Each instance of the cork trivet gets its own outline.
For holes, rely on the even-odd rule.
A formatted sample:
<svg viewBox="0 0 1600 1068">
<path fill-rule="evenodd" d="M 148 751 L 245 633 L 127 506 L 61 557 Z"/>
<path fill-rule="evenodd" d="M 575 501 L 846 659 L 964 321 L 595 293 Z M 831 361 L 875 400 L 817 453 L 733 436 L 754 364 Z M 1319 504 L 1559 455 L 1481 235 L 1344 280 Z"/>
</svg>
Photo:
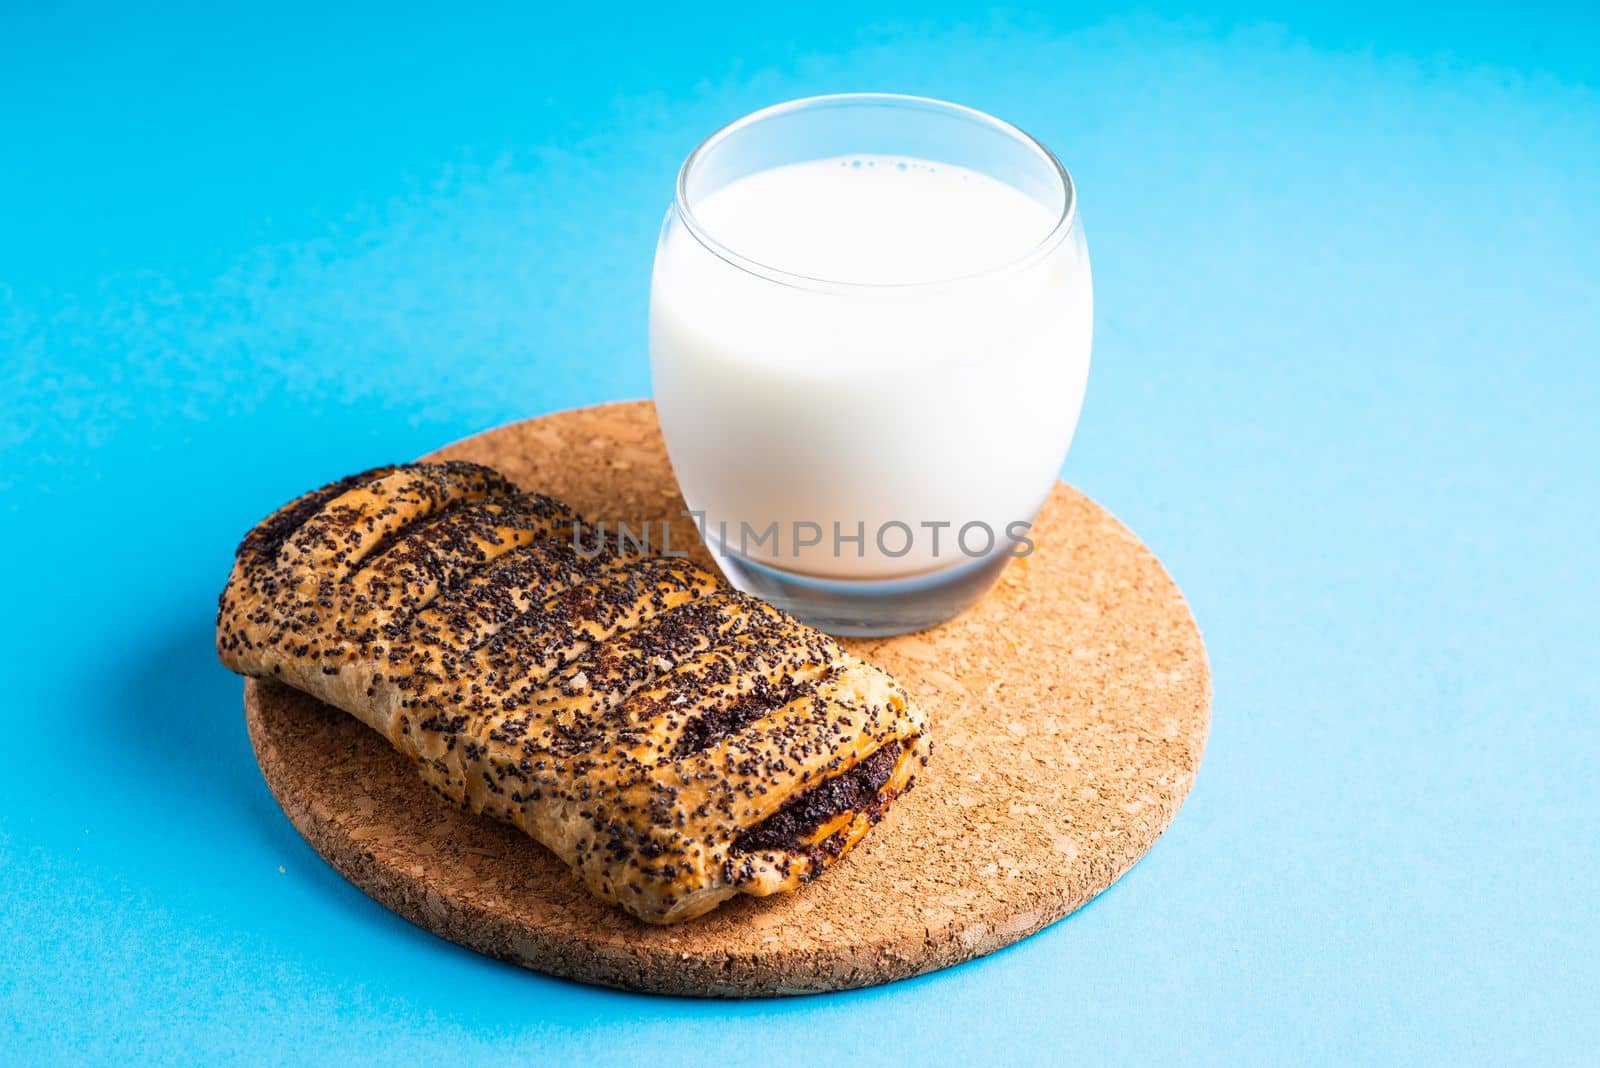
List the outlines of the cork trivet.
<svg viewBox="0 0 1600 1068">
<path fill-rule="evenodd" d="M 1145 852 L 1171 821 L 1194 779 L 1209 725 L 1210 684 L 1203 642 L 1180 592 L 1152 554 L 1104 509 L 1059 483 L 1035 524 L 1036 552 L 1013 562 L 981 604 L 944 626 L 913 636 L 847 642 L 854 651 L 894 673 L 930 713 L 937 749 L 920 782 L 850 856 L 797 893 L 765 899 L 737 898 L 703 919 L 668 928 L 649 927 L 591 898 L 555 857 L 510 827 L 460 811 L 433 795 L 384 740 L 352 718 L 275 683 L 247 681 L 245 699 L 250 734 L 265 778 L 294 825 L 337 870 L 382 904 L 436 934 L 494 957 L 588 983 L 672 994 L 738 996 L 817 992 L 878 984 L 952 965 L 1008 945 L 1065 916 L 1109 886 Z M 592 519 L 672 520 L 672 544 L 705 558 L 676 491 L 651 404 L 632 402 L 566 412 L 497 429 L 446 448 L 438 455 L 490 463 L 523 485 L 567 500 Z"/>
</svg>

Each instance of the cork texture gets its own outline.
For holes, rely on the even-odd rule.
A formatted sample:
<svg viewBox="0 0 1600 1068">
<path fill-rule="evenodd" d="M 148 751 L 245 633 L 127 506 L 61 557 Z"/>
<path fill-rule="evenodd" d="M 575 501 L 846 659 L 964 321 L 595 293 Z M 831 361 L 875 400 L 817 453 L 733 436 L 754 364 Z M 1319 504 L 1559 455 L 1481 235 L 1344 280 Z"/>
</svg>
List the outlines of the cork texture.
<svg viewBox="0 0 1600 1068">
<path fill-rule="evenodd" d="M 295 827 L 337 870 L 385 906 L 440 936 L 500 959 L 583 982 L 649 992 L 709 996 L 800 994 L 868 986 L 947 967 L 1008 945 L 1065 916 L 1106 888 L 1144 854 L 1172 820 L 1197 774 L 1209 723 L 1210 681 L 1202 639 L 1180 592 L 1153 555 L 1103 508 L 1059 483 L 1034 525 L 1035 553 L 1011 563 L 990 595 L 955 621 L 918 635 L 845 642 L 855 653 L 890 670 L 929 712 L 937 750 L 917 786 L 858 848 L 818 880 L 790 895 L 731 901 L 707 917 L 674 927 L 650 927 L 592 899 L 554 856 L 511 827 L 462 812 L 434 795 L 386 741 L 355 720 L 279 683 L 246 681 L 245 704 L 250 735 L 265 779 Z M 504 427 L 452 445 L 436 455 L 491 464 L 525 487 L 565 499 L 592 520 L 671 522 L 671 544 L 711 567 L 677 492 L 650 403 L 629 402 L 571 411 Z"/>
</svg>

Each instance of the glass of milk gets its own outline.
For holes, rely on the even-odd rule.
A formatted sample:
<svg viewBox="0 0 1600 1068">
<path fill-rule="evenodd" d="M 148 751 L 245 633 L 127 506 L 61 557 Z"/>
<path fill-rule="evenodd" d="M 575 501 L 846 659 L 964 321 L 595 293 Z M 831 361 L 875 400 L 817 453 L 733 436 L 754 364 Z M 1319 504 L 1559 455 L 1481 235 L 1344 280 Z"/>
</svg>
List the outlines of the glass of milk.
<svg viewBox="0 0 1600 1068">
<path fill-rule="evenodd" d="M 956 104 L 899 95 L 851 94 L 797 100 L 753 113 L 711 134 L 684 162 L 658 244 L 652 284 L 650 345 L 655 402 L 675 473 L 708 547 L 731 582 L 836 635 L 882 635 L 923 629 L 945 621 L 979 599 L 1011 559 L 1032 552 L 1031 523 L 1058 476 L 1078 420 L 1092 349 L 1091 271 L 1071 178 L 1050 150 L 1009 123 Z"/>
</svg>

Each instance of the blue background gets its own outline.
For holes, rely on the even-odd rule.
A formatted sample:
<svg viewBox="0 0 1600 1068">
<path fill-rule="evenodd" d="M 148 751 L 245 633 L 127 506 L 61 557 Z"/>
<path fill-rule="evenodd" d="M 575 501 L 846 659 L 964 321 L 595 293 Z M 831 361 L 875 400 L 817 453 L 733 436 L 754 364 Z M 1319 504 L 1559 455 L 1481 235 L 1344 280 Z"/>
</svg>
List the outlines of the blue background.
<svg viewBox="0 0 1600 1068">
<path fill-rule="evenodd" d="M 593 1064 L 663 1057 L 757 1063 L 830 1054 L 913 1064 L 1008 1054 L 1017 1060 L 1579 1061 L 1600 1047 L 1598 524 L 1600 517 L 1600 18 L 1572 10 L 1343 4 L 1276 17 L 1266 4 L 1201 17 L 1156 9 L 1038 14 L 811 4 L 777 15 L 584 4 L 575 16 L 448 9 L 99 9 L 11 2 L 0 8 L 0 551 L 6 730 L 0 811 L 0 1059 L 500 1057 Z M 591 990 L 494 964 L 417 931 L 350 888 L 300 842 L 254 770 L 232 679 L 210 651 L 214 603 L 238 536 L 270 507 L 318 481 L 524 416 L 649 392 L 643 330 L 650 259 L 676 166 L 701 134 L 754 107 L 798 95 L 866 87 L 950 97 L 1010 118 L 1055 147 L 1076 174 L 1095 265 L 1099 318 L 1088 404 L 1064 475 L 1121 516 L 1169 564 L 1206 632 L 1215 675 L 1214 733 L 1196 789 L 1166 838 L 1116 886 L 1076 916 L 993 958 L 881 990 L 782 1002 L 700 1003 Z"/>
</svg>

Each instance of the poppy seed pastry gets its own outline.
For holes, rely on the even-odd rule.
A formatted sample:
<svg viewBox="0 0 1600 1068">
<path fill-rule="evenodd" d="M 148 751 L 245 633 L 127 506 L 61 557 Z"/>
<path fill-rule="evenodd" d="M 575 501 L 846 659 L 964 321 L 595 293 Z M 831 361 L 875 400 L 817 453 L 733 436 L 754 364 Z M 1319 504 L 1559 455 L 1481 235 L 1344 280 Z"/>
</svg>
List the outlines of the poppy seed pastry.
<svg viewBox="0 0 1600 1068">
<path fill-rule="evenodd" d="M 284 505 L 245 536 L 218 606 L 217 649 L 224 665 L 242 674 L 278 680 L 338 707 L 385 736 L 442 796 L 467 808 L 512 823 L 561 857 L 593 893 L 649 923 L 668 924 L 700 916 L 738 893 L 760 896 L 793 890 L 845 855 L 911 786 L 931 751 L 925 718 L 892 677 L 845 652 L 833 639 L 740 592 L 685 559 L 642 555 L 636 548 L 602 539 L 565 503 L 521 491 L 494 470 L 466 462 L 384 466 L 333 483 Z"/>
</svg>

